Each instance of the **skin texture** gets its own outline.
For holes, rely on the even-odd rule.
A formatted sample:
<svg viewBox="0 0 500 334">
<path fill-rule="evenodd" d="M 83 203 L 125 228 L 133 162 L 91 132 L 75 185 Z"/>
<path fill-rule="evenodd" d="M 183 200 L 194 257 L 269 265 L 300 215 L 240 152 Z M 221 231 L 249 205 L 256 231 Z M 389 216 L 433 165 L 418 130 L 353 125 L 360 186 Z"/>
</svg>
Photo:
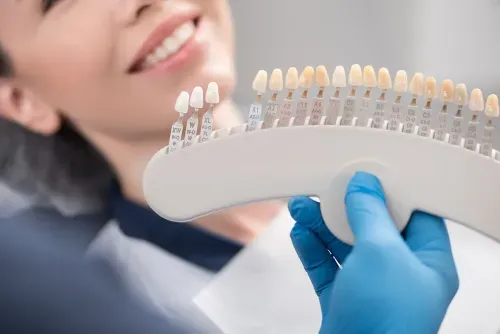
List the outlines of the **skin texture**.
<svg viewBox="0 0 500 334">
<path fill-rule="evenodd" d="M 225 126 L 237 122 L 229 97 L 233 89 L 235 78 L 233 63 L 234 44 L 230 11 L 226 0 L 5 0 L 0 2 L 0 41 L 12 60 L 15 71 L 15 77 L 0 79 L 0 112 L 2 116 L 35 132 L 48 136 L 53 135 L 61 125 L 61 116 L 68 118 L 76 127 L 103 155 L 116 173 L 124 193 L 128 198 L 144 204 L 141 179 L 143 170 L 150 157 L 168 143 L 170 128 L 178 116 L 173 109 L 178 94 L 183 90 L 190 92 L 197 85 L 205 87 L 212 81 L 218 82 L 221 102 L 215 113 L 216 124 Z M 137 74 L 128 72 L 133 60 L 146 39 L 160 24 L 173 17 L 178 17 L 186 13 L 195 13 L 200 19 L 195 37 L 198 52 L 182 65 L 163 72 Z M 214 219 L 218 224 L 210 224 L 210 218 L 195 222 L 240 241 L 249 241 L 256 232 L 250 225 L 260 226 L 247 217 L 242 212 L 236 219 L 232 216 Z M 264 213 L 255 218 L 259 221 L 274 216 L 275 209 L 271 209 L 270 214 Z M 263 213 L 266 206 L 257 208 Z"/>
</svg>

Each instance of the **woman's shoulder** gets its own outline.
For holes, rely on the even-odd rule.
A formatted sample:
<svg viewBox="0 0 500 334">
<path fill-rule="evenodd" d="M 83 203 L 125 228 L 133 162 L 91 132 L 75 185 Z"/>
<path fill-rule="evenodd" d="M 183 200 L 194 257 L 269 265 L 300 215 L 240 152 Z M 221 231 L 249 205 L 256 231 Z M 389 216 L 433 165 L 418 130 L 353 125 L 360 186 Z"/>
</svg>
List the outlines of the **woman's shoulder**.
<svg viewBox="0 0 500 334">
<path fill-rule="evenodd" d="M 83 252 L 89 245 L 109 219 L 109 215 L 105 212 L 75 215 L 70 216 L 62 214 L 58 211 L 54 209 L 41 207 L 25 208 L 16 212 L 0 218 L 0 224 L 20 224 L 28 226 L 31 229 L 35 229 L 37 233 L 41 233 L 55 242 L 59 242 L 72 245 L 70 247 L 76 247 Z"/>
</svg>

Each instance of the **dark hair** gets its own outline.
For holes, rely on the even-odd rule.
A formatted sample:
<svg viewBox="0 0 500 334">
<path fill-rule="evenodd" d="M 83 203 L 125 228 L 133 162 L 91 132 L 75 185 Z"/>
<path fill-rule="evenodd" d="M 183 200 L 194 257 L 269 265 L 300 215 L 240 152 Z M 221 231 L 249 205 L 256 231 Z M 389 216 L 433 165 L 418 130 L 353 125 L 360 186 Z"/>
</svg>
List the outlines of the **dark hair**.
<svg viewBox="0 0 500 334">
<path fill-rule="evenodd" d="M 101 209 L 107 190 L 112 178 L 111 170 L 106 162 L 93 146 L 78 133 L 69 120 L 64 120 L 61 129 L 53 136 L 45 136 L 37 134 L 7 120 L 0 118 L 0 132 L 3 137 L 0 141 L 0 180 L 15 191 L 28 198 L 34 205 L 49 206 L 54 207 L 64 214 L 72 214 L 87 213 Z M 0 44 L 0 77 L 10 77 L 15 75 L 15 69 L 11 60 Z"/>
</svg>

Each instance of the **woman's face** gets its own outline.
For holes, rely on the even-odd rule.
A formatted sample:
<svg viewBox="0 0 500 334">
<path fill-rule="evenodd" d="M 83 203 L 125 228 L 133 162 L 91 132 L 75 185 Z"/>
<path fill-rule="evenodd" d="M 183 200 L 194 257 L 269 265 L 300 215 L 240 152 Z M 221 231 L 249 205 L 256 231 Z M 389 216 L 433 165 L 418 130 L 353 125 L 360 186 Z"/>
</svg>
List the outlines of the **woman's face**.
<svg viewBox="0 0 500 334">
<path fill-rule="evenodd" d="M 80 127 L 89 132 L 112 133 L 117 136 L 134 136 L 138 138 L 160 132 L 165 132 L 176 117 L 173 107 L 178 94 L 183 90 L 191 91 L 193 87 L 199 85 L 205 88 L 212 80 L 219 84 L 222 99 L 231 92 L 234 81 L 232 27 L 227 0 L 0 0 L 0 41 L 12 60 L 16 74 L 15 83 L 28 89 L 45 104 L 60 110 Z"/>
</svg>

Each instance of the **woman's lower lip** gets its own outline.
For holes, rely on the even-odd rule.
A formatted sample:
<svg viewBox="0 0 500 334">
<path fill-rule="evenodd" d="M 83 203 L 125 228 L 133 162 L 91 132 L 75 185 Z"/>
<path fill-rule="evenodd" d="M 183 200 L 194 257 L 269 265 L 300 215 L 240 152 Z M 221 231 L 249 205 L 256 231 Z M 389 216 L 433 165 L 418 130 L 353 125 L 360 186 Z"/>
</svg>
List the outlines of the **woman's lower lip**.
<svg viewBox="0 0 500 334">
<path fill-rule="evenodd" d="M 199 37 L 200 33 L 200 28 L 202 28 L 202 20 L 200 19 L 196 27 L 195 33 L 191 37 L 177 52 L 166 59 L 152 66 L 138 72 L 135 74 L 163 74 L 176 72 L 183 69 L 182 68 L 201 56 L 204 49 Z"/>
</svg>

